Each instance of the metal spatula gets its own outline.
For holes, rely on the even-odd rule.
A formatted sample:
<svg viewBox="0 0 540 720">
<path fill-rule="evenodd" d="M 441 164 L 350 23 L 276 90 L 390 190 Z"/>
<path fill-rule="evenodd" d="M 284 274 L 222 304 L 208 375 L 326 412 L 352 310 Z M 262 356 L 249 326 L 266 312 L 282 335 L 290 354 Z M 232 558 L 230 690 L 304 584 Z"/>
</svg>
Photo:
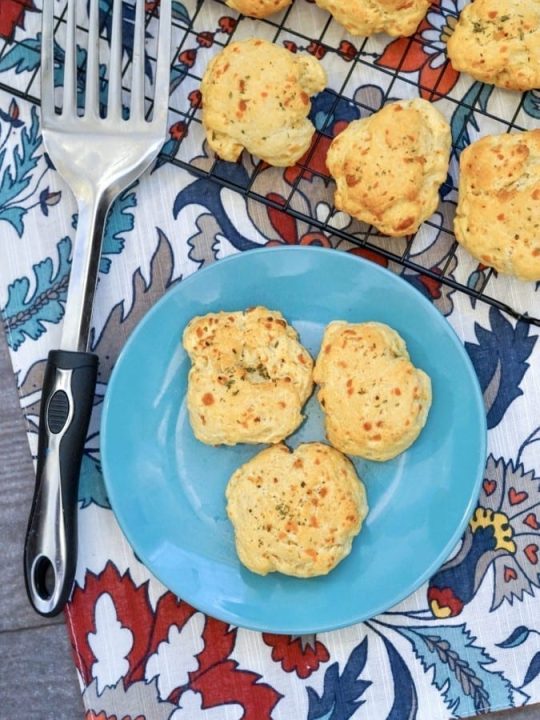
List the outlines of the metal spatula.
<svg viewBox="0 0 540 720">
<path fill-rule="evenodd" d="M 131 98 L 129 119 L 124 119 L 122 109 L 122 0 L 113 0 L 107 117 L 99 117 L 99 0 L 90 1 L 84 116 L 79 116 L 77 105 L 76 5 L 81 6 L 80 0 L 68 0 L 66 45 L 62 111 L 57 115 L 54 97 L 53 0 L 43 0 L 41 88 L 41 116 L 44 144 L 55 166 L 71 189 L 77 201 L 79 213 L 60 349 L 49 352 L 42 393 L 36 485 L 26 539 L 24 565 L 28 596 L 36 611 L 45 616 L 55 615 L 62 609 L 70 594 L 76 568 L 77 548 L 76 508 L 80 467 L 93 402 L 99 358 L 87 350 L 93 298 L 100 256 L 103 227 L 111 202 L 145 170 L 156 156 L 165 138 L 168 102 L 171 32 L 171 0 L 161 0 L 155 76 L 155 91 L 152 120 L 145 119 L 145 25 L 144 0 L 136 0 L 132 69 Z"/>
</svg>

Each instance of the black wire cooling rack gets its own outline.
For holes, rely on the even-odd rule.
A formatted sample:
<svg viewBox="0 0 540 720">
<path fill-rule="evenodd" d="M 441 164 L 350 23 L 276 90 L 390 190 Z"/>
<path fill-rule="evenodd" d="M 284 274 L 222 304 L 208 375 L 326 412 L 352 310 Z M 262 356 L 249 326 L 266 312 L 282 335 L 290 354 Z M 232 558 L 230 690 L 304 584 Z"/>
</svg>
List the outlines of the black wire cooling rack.
<svg viewBox="0 0 540 720">
<path fill-rule="evenodd" d="M 494 132 L 531 129 L 522 121 L 524 94 L 518 97 L 510 119 L 504 119 L 489 111 L 485 100 L 486 86 L 470 81 L 458 98 L 440 89 L 448 62 L 444 56 L 437 67 L 439 74 L 428 88 L 411 75 L 408 60 L 413 52 L 441 56 L 441 46 L 418 34 L 394 44 L 393 67 L 379 63 L 381 47 L 372 38 L 351 38 L 309 0 L 297 0 L 286 10 L 273 17 L 257 21 L 239 16 L 220 0 L 188 0 L 185 4 L 173 2 L 173 38 L 174 54 L 171 59 L 172 86 L 170 107 L 171 139 L 165 146 L 158 161 L 182 168 L 195 176 L 240 193 L 254 203 L 295 220 L 307 231 L 321 233 L 331 245 L 351 250 L 390 267 L 434 298 L 442 287 L 449 298 L 454 292 L 464 293 L 473 304 L 480 301 L 497 308 L 520 321 L 540 327 L 540 288 L 530 287 L 528 306 L 522 307 L 521 282 L 511 278 L 500 278 L 492 269 L 476 264 L 455 240 L 452 230 L 452 218 L 457 200 L 455 190 L 459 152 L 471 140 L 482 121 Z M 345 103 L 363 117 L 379 109 L 388 101 L 408 97 L 418 97 L 419 92 L 432 101 L 445 105 L 447 116 L 460 108 L 461 130 L 454 134 L 450 172 L 455 179 L 444 202 L 445 210 L 427 221 L 416 236 L 398 240 L 381 236 L 374 227 L 355 221 L 345 226 L 332 203 L 334 185 L 323 163 L 313 163 L 323 142 L 327 144 L 332 134 L 331 121 L 340 104 Z M 243 157 L 241 179 L 229 170 L 231 164 L 218 160 L 205 146 L 200 114 L 199 83 L 209 58 L 232 41 L 255 35 L 283 45 L 294 51 L 308 51 L 329 65 L 329 87 L 325 96 L 324 116 L 317 119 L 318 132 L 308 153 L 297 165 L 288 181 L 283 182 L 283 170 Z M 37 68 L 24 86 L 3 83 L 0 75 L 0 89 L 39 105 L 39 85 Z M 325 215 L 305 201 L 305 183 L 313 183 L 315 177 L 318 183 L 318 197 L 323 187 Z M 147 2 L 147 36 L 153 38 L 160 2 Z M 60 44 L 67 11 L 66 3 L 57 3 L 55 36 Z M 102 0 L 101 37 L 106 46 L 111 2 Z M 436 237 L 437 252 L 421 252 L 426 241 L 417 236 L 422 233 Z M 281 183 L 281 194 L 266 192 L 270 182 L 267 173 Z M 124 68 L 125 92 L 129 93 L 130 55 L 128 50 Z M 124 3 L 124 19 L 128 27 L 132 7 Z M 83 48 L 87 28 L 82 23 L 78 27 Z M 13 43 L 4 43 L 0 53 L 0 62 Z M 150 49 L 146 48 L 150 72 L 155 59 Z M 148 115 L 153 111 L 150 87 L 147 99 Z M 84 66 L 78 76 L 84 87 Z M 446 22 L 452 24 L 452 16 L 446 16 Z"/>
</svg>

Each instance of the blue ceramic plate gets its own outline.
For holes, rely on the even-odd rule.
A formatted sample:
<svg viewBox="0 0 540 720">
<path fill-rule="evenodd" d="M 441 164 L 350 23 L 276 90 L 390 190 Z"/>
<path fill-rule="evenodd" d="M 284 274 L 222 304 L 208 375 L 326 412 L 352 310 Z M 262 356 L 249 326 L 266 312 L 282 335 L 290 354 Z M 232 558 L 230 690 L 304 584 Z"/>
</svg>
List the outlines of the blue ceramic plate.
<svg viewBox="0 0 540 720">
<path fill-rule="evenodd" d="M 283 248 L 246 252 L 219 262 L 179 283 L 152 308 L 131 336 L 114 369 L 105 400 L 101 440 L 106 488 L 118 521 L 138 556 L 167 587 L 201 611 L 234 624 L 264 631 L 300 634 L 332 629 L 362 621 L 393 606 L 415 590 L 444 562 L 458 541 L 475 506 L 485 461 L 486 425 L 481 393 L 471 364 L 458 338 L 436 308 L 403 280 L 376 265 L 342 252 L 312 248 Z M 432 377 L 433 403 L 425 429 L 411 449 L 391 462 L 379 463 L 357 460 L 356 466 L 367 487 L 370 512 L 350 555 L 326 577 L 299 580 L 274 573 L 265 577 L 253 574 L 238 563 L 223 493 L 231 473 L 260 450 L 261 446 L 209 447 L 195 440 L 188 419 L 185 400 L 189 361 L 180 344 L 181 333 L 192 316 L 220 310 L 238 310 L 259 304 L 281 311 L 299 332 L 302 343 L 316 357 L 325 325 L 335 319 L 358 322 L 375 320 L 389 324 L 405 338 L 413 362 Z M 287 444 L 324 439 L 322 416 L 314 396 L 307 405 L 308 419 Z"/>
</svg>

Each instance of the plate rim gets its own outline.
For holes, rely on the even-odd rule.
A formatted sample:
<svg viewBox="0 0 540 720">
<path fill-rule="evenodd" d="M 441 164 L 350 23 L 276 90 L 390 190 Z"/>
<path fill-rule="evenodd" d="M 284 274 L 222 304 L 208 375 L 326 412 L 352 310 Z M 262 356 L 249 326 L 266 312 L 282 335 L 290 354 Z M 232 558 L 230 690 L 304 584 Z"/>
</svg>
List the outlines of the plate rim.
<svg viewBox="0 0 540 720">
<path fill-rule="evenodd" d="M 134 542 L 122 515 L 113 504 L 108 461 L 107 421 L 113 388 L 121 366 L 142 329 L 168 300 L 170 296 L 180 292 L 185 285 L 194 281 L 204 273 L 239 260 L 257 255 L 301 254 L 326 255 L 331 252 L 349 262 L 358 263 L 376 274 L 392 278 L 405 292 L 413 294 L 426 311 L 444 325 L 463 362 L 474 389 L 473 400 L 481 421 L 480 435 L 481 441 L 476 468 L 476 475 L 463 516 L 449 539 L 433 561 L 417 579 L 405 590 L 367 614 L 361 613 L 348 619 L 315 626 L 312 622 L 292 628 L 283 624 L 275 623 L 270 627 L 263 622 L 242 622 L 238 616 L 226 610 L 217 612 L 208 602 L 193 602 L 187 587 L 187 594 L 181 593 L 181 598 L 201 612 L 229 624 L 250 630 L 280 634 L 299 634 L 329 632 L 364 622 L 385 612 L 403 601 L 419 589 L 445 562 L 465 531 L 479 497 L 487 453 L 487 421 L 481 388 L 472 362 L 455 330 L 443 314 L 418 290 L 399 275 L 361 256 L 331 248 L 295 245 L 291 246 L 263 247 L 239 252 L 216 261 L 204 268 L 198 269 L 185 278 L 181 278 L 160 297 L 142 316 L 125 342 L 116 360 L 107 384 L 100 423 L 100 454 L 103 480 L 112 511 L 119 526 L 130 547 L 146 568 L 169 592 L 176 593 L 147 560 L 145 551 Z"/>
</svg>

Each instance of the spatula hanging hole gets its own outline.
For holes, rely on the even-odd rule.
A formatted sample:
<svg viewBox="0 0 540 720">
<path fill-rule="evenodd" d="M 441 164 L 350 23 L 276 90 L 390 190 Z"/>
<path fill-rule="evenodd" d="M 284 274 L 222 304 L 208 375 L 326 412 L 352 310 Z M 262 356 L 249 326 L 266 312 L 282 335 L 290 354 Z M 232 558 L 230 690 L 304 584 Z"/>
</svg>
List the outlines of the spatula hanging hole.
<svg viewBox="0 0 540 720">
<path fill-rule="evenodd" d="M 48 557 L 42 555 L 35 560 L 33 571 L 33 581 L 37 593 L 42 600 L 49 600 L 53 594 L 55 586 L 55 573 L 54 568 Z"/>
</svg>

